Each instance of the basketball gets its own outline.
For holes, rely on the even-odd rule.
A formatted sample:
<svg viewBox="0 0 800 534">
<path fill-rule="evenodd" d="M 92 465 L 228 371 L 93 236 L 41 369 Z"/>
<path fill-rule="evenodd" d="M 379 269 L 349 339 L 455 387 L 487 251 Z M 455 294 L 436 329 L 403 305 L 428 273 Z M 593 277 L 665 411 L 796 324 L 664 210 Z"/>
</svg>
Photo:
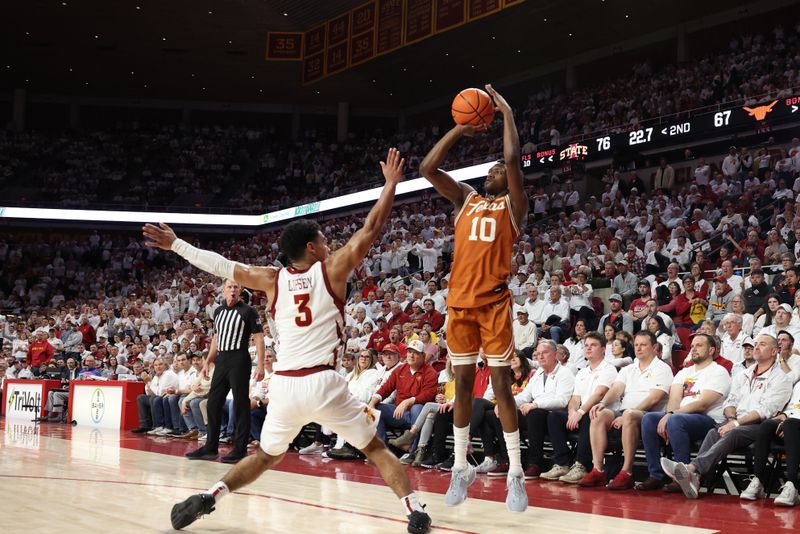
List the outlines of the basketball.
<svg viewBox="0 0 800 534">
<path fill-rule="evenodd" d="M 491 99 L 485 91 L 477 88 L 470 88 L 461 91 L 453 100 L 451 108 L 451 113 L 456 124 L 477 126 L 482 125 L 488 125 L 492 122 L 494 114 L 494 107 Z"/>
</svg>

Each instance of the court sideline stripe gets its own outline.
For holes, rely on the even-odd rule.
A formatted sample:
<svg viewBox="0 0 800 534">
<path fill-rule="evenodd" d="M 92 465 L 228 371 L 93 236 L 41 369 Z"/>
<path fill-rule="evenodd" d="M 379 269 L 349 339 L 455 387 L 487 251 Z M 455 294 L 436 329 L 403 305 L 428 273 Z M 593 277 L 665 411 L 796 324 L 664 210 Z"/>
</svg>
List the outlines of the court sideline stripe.
<svg viewBox="0 0 800 534">
<path fill-rule="evenodd" d="M 16 475 L 0 474 L 0 478 L 21 479 L 55 480 L 66 481 L 87 482 L 156 487 L 160 487 L 174 489 L 182 489 L 203 491 L 204 488 L 173 485 L 111 480 L 101 480 L 66 477 L 52 477 L 29 475 Z M 404 520 L 362 512 L 347 510 L 339 508 L 273 496 L 247 492 L 236 491 L 232 494 L 264 498 L 299 505 L 312 507 L 389 521 L 405 524 Z M 480 534 L 476 532 L 455 529 L 447 527 L 432 525 L 431 528 L 462 534 Z"/>
</svg>

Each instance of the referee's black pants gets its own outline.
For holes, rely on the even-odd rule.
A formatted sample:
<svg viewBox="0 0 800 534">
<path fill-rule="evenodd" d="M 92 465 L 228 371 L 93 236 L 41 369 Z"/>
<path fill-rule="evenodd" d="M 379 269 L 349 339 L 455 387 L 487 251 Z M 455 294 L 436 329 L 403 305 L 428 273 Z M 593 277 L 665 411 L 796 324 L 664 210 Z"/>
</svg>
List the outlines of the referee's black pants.
<svg viewBox="0 0 800 534">
<path fill-rule="evenodd" d="M 215 361 L 215 367 L 209 391 L 207 408 L 208 418 L 208 429 L 205 450 L 209 452 L 216 452 L 218 448 L 221 422 L 226 398 L 229 391 L 233 391 L 233 406 L 235 417 L 235 433 L 233 439 L 234 451 L 245 454 L 249 440 L 250 423 L 249 381 L 251 370 L 251 360 L 249 354 L 245 351 L 220 353 Z"/>
</svg>

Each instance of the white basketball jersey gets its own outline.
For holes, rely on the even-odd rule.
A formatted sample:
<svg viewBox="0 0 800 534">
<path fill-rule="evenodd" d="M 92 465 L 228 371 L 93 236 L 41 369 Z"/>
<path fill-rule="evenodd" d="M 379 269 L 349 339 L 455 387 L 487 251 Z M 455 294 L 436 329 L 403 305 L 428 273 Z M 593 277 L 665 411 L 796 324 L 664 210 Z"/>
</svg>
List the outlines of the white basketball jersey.
<svg viewBox="0 0 800 534">
<path fill-rule="evenodd" d="M 342 352 L 344 316 L 344 303 L 334 294 L 326 275 L 323 262 L 317 262 L 306 271 L 299 271 L 290 267 L 283 268 L 278 272 L 272 306 L 270 311 L 275 323 L 276 334 L 280 340 L 277 351 L 277 361 L 274 367 L 276 371 L 296 370 L 323 365 L 336 366 L 338 358 Z"/>
</svg>

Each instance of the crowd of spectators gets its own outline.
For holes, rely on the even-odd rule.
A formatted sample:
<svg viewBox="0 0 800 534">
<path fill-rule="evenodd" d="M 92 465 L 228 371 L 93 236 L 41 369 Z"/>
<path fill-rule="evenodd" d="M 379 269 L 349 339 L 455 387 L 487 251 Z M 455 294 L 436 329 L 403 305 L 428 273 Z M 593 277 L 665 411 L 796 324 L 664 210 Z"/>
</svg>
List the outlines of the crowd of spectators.
<svg viewBox="0 0 800 534">
<path fill-rule="evenodd" d="M 408 174 L 415 174 L 422 157 L 448 126 L 445 122 L 394 132 L 351 132 L 344 142 L 336 142 L 334 132 L 312 126 L 301 131 L 297 139 L 289 141 L 274 128 L 183 126 L 140 127 L 136 122 L 105 132 L 54 135 L 44 132 L 0 133 L 0 188 L 36 186 L 35 193 L 15 201 L 31 204 L 54 202 L 65 207 L 86 208 L 101 205 L 207 207 L 224 208 L 246 213 L 261 213 L 330 197 L 378 184 L 377 162 L 387 146 L 396 146 L 407 156 Z M 719 103 L 740 105 L 787 96 L 800 84 L 800 57 L 796 53 L 800 26 L 784 29 L 778 25 L 772 32 L 741 35 L 732 39 L 728 51 L 718 51 L 681 64 L 656 68 L 647 63 L 636 65 L 629 76 L 564 92 L 544 88 L 532 94 L 516 112 L 523 152 L 531 152 L 540 146 L 557 146 L 597 131 L 612 133 L 637 128 L 643 121 Z M 453 147 L 445 164 L 451 168 L 495 160 L 501 152 L 499 120 L 494 122 L 488 134 Z"/>
</svg>

